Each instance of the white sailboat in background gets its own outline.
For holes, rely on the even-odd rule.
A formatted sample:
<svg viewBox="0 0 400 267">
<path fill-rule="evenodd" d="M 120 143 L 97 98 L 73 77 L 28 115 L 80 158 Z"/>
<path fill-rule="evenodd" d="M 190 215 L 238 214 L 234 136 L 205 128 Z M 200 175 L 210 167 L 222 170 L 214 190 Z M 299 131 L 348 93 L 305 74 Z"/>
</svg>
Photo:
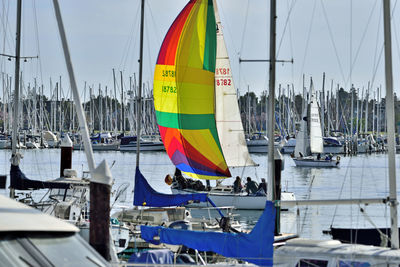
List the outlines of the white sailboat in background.
<svg viewBox="0 0 400 267">
<path fill-rule="evenodd" d="M 320 115 L 312 80 L 311 79 L 310 94 L 310 103 L 304 105 L 301 123 L 301 128 L 296 138 L 296 145 L 293 159 L 296 165 L 300 167 L 338 167 L 340 161 L 340 157 L 336 157 L 336 160 L 333 160 L 332 155 L 327 155 L 321 158 L 321 155 L 324 151 Z M 316 157 L 312 156 L 317 153 Z"/>
<path fill-rule="evenodd" d="M 394 106 L 392 68 L 392 62 L 390 18 L 390 0 L 383 0 L 383 7 L 384 16 L 385 58 L 386 94 L 386 105 L 388 132 L 389 194 L 383 198 L 358 199 L 306 200 L 302 200 L 296 201 L 296 205 L 339 205 L 382 204 L 390 206 L 390 219 L 391 229 L 390 234 L 391 248 L 366 245 L 352 244 L 346 244 L 336 240 L 320 240 L 302 239 L 300 238 L 287 241 L 284 245 L 276 247 L 274 251 L 274 266 L 399 266 L 400 260 L 398 218 L 397 207 L 398 207 L 396 179 L 395 154 Z M 281 202 L 282 205 L 293 204 Z"/>
</svg>

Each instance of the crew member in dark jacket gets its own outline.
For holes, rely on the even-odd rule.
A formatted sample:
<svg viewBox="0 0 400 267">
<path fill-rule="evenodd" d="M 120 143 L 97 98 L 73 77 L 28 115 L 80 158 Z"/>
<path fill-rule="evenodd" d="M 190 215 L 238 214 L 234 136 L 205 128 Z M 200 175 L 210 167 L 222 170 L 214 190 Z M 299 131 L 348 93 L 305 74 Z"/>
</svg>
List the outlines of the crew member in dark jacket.
<svg viewBox="0 0 400 267">
<path fill-rule="evenodd" d="M 256 182 L 250 179 L 252 178 L 248 177 L 247 176 L 246 191 L 250 196 L 250 194 L 254 194 L 258 191 L 257 190 L 258 187 Z"/>
</svg>

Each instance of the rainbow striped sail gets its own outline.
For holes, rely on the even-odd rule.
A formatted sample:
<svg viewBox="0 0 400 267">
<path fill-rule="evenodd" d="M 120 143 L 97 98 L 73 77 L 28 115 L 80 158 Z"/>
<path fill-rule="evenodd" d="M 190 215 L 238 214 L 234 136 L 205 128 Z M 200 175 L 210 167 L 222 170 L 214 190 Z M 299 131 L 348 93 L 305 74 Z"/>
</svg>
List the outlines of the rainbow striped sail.
<svg viewBox="0 0 400 267">
<path fill-rule="evenodd" d="M 231 176 L 223 155 L 217 132 L 215 117 L 215 88 L 214 84 L 216 53 L 216 25 L 213 4 L 213 0 L 191 0 L 180 13 L 171 26 L 164 40 L 159 53 L 154 74 L 154 102 L 159 130 L 168 155 L 176 167 L 191 177 L 202 179 L 219 179 Z"/>
</svg>

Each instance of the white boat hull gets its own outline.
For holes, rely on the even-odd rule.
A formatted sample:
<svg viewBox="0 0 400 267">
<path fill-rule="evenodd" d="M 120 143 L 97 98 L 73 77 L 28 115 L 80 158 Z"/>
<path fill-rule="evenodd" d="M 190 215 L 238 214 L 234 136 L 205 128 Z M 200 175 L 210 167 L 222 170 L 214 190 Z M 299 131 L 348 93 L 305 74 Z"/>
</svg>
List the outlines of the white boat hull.
<svg viewBox="0 0 400 267">
<path fill-rule="evenodd" d="M 294 161 L 297 167 L 339 167 L 340 161 L 334 160 L 321 160 L 306 158 L 293 158 Z"/>
<path fill-rule="evenodd" d="M 262 140 L 247 140 L 247 147 L 249 152 L 252 153 L 268 153 L 268 143 L 266 142 L 262 142 Z M 281 144 L 277 143 L 274 144 L 274 145 L 276 149 L 281 149 Z"/>
<path fill-rule="evenodd" d="M 163 151 L 165 150 L 164 146 L 162 142 L 141 142 L 140 145 L 140 151 Z M 131 152 L 136 152 L 137 148 L 136 143 L 134 144 L 122 145 L 121 144 L 119 149 L 120 151 Z"/>
<path fill-rule="evenodd" d="M 249 196 L 245 194 L 216 193 L 202 192 L 203 193 L 207 193 L 209 198 L 212 200 L 217 207 L 223 207 L 232 206 L 237 209 L 246 210 L 264 210 L 267 199 L 267 196 Z M 281 192 L 281 200 L 295 200 L 294 193 L 290 192 Z M 193 191 L 189 190 L 171 189 L 173 194 L 183 194 L 194 193 Z M 190 207 L 206 207 L 211 205 L 208 203 L 192 203 L 186 206 Z"/>
<path fill-rule="evenodd" d="M 114 151 L 118 150 L 119 146 L 119 144 L 92 144 L 92 150 L 95 151 Z M 84 150 L 84 148 L 83 144 L 74 144 L 73 147 L 74 150 Z"/>
<path fill-rule="evenodd" d="M 343 154 L 344 152 L 344 147 L 342 146 L 324 146 L 324 154 Z M 283 146 L 281 152 L 285 154 L 289 154 L 294 153 L 295 149 L 295 146 Z"/>
</svg>

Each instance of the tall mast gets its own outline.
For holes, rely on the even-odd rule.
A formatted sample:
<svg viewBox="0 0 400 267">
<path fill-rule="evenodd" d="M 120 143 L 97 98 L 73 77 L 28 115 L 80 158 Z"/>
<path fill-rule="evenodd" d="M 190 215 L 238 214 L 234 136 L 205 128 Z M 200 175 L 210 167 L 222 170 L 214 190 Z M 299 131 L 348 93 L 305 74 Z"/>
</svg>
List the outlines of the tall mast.
<svg viewBox="0 0 400 267">
<path fill-rule="evenodd" d="M 270 0 L 270 49 L 269 78 L 269 87 L 268 108 L 267 112 L 268 116 L 268 137 L 269 141 L 268 150 L 268 193 L 267 195 L 269 200 L 274 200 L 275 198 L 274 191 L 275 187 L 275 183 L 274 179 L 275 175 L 274 156 L 274 126 L 275 104 L 275 83 L 276 45 L 275 41 L 276 35 L 276 0 Z"/>
<path fill-rule="evenodd" d="M 353 117 L 354 105 L 353 107 L 354 103 L 354 90 L 355 90 L 352 84 L 351 86 L 351 110 L 350 123 L 351 123 L 350 127 L 351 131 L 350 132 L 350 137 L 352 141 L 353 137 L 353 121 L 354 121 Z"/>
<path fill-rule="evenodd" d="M 123 134 L 125 131 L 125 114 L 124 97 L 124 93 L 123 80 L 123 76 L 122 71 L 120 71 L 121 85 L 121 129 Z"/>
<path fill-rule="evenodd" d="M 116 90 L 116 82 L 115 71 L 116 70 L 112 69 L 113 73 L 114 89 L 114 105 L 115 119 L 114 128 L 115 126 L 114 130 L 116 130 L 118 127 L 118 123 L 117 125 L 118 120 L 117 103 L 117 99 L 116 95 L 117 97 Z M 111 105 L 112 107 L 112 104 Z"/>
<path fill-rule="evenodd" d="M 137 128 L 136 132 L 137 136 L 137 140 L 136 145 L 137 143 L 136 160 L 136 167 L 140 166 L 139 165 L 140 155 L 140 148 L 141 126 L 141 112 L 142 104 L 141 106 L 142 100 L 142 80 L 143 58 L 143 43 L 144 21 L 144 0 L 141 0 L 141 14 L 140 35 L 140 49 L 139 70 L 139 85 L 137 99 Z"/>
<path fill-rule="evenodd" d="M 384 33 L 385 55 L 385 69 L 386 91 L 386 118 L 388 130 L 387 134 L 388 146 L 389 186 L 389 197 L 391 221 L 391 247 L 395 249 L 399 249 L 399 238 L 398 227 L 397 206 L 398 206 L 397 197 L 395 163 L 395 130 L 394 107 L 393 88 L 392 65 L 391 31 L 390 0 L 384 0 L 383 3 Z"/>
<path fill-rule="evenodd" d="M 323 72 L 323 76 L 321 98 L 320 100 L 321 104 L 321 119 L 322 137 L 326 136 L 325 135 L 325 72 Z"/>
<path fill-rule="evenodd" d="M 368 82 L 368 85 L 366 93 L 366 98 L 365 115 L 365 128 L 364 132 L 367 133 L 368 131 L 368 108 L 369 96 L 370 82 Z"/>
<path fill-rule="evenodd" d="M 14 93 L 14 117 L 13 121 L 12 144 L 12 156 L 16 155 L 16 149 L 18 133 L 18 129 L 19 107 L 19 91 L 20 69 L 20 52 L 21 30 L 21 18 L 22 0 L 18 0 L 17 5 L 17 17 L 16 26 L 17 24 L 16 33 L 16 42 L 15 65 L 15 73 L 14 78 L 15 76 L 14 86 L 15 84 Z"/>
<path fill-rule="evenodd" d="M 95 167 L 95 163 L 94 159 L 90 140 L 89 135 L 88 126 L 87 128 L 86 120 L 82 106 L 79 93 L 77 88 L 75 76 L 73 70 L 71 58 L 70 56 L 64 28 L 62 21 L 59 5 L 57 0 L 53 0 L 53 3 L 56 17 L 60 36 L 67 68 L 70 82 L 71 89 L 73 92 L 75 105 L 80 127 L 82 139 L 90 173 L 93 174 Z"/>
</svg>

